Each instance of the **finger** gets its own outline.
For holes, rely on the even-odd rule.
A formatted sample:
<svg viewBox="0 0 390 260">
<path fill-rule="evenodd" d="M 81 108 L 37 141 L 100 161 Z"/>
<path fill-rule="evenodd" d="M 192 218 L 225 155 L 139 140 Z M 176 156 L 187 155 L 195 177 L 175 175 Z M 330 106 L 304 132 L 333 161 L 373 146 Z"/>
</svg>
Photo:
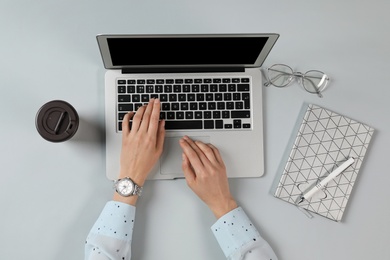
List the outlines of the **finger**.
<svg viewBox="0 0 390 260">
<path fill-rule="evenodd" d="M 216 157 L 213 149 L 208 145 L 200 141 L 196 141 L 195 143 L 203 153 L 210 162 L 214 163 L 218 162 L 217 158 Z"/>
<path fill-rule="evenodd" d="M 136 133 L 139 129 L 144 112 L 146 108 L 146 106 L 143 106 L 139 107 L 133 118 L 132 129 L 136 131 L 132 131 L 130 132 Z"/>
<path fill-rule="evenodd" d="M 123 119 L 122 124 L 122 135 L 128 135 L 130 131 L 130 123 L 129 123 L 131 118 L 134 116 L 134 112 L 130 112 L 126 114 Z"/>
<path fill-rule="evenodd" d="M 165 120 L 161 120 L 159 123 L 157 137 L 157 149 L 162 152 L 163 151 L 163 147 L 165 139 Z"/>
<path fill-rule="evenodd" d="M 155 99 L 153 105 L 150 117 L 148 132 L 149 132 L 153 135 L 156 135 L 159 129 L 160 110 L 160 101 L 159 99 Z"/>
<path fill-rule="evenodd" d="M 184 154 L 185 154 L 193 168 L 194 168 L 195 172 L 200 169 L 204 167 L 202 162 L 198 155 L 198 154 L 191 145 L 190 142 L 191 140 L 191 142 L 193 141 L 188 138 L 185 137 L 179 140 L 181 141 L 179 142 Z M 199 149 L 194 143 L 194 145 L 198 151 Z"/>
<path fill-rule="evenodd" d="M 187 156 L 183 153 L 182 156 L 182 169 L 187 182 L 189 185 L 195 181 L 196 177 L 196 176 L 194 172 Z"/>
<path fill-rule="evenodd" d="M 152 112 L 154 101 L 154 99 L 150 99 L 150 100 L 145 110 L 142 118 L 142 122 L 140 126 L 140 127 L 143 131 L 147 131 L 149 127 L 150 119 L 151 114 Z"/>
<path fill-rule="evenodd" d="M 220 154 L 219 150 L 215 146 L 211 144 L 207 144 L 213 151 L 216 158 L 218 162 L 218 163 L 223 164 L 224 164 L 222 157 Z"/>
</svg>

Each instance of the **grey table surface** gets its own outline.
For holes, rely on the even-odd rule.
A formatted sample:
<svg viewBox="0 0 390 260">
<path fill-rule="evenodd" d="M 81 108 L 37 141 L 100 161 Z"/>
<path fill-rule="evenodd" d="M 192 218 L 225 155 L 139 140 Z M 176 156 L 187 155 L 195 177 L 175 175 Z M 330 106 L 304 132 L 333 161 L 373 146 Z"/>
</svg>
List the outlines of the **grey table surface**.
<svg viewBox="0 0 390 260">
<path fill-rule="evenodd" d="M 54 1 L 2 0 L 0 4 L 0 119 L 1 168 L 0 175 L 0 259 L 83 259 L 86 235 L 113 192 L 110 183 L 105 177 L 104 70 L 95 38 L 98 33 L 170 34 L 181 33 L 280 33 L 280 38 L 266 61 L 265 67 L 277 63 L 285 63 L 300 71 L 318 69 L 327 72 L 331 78 L 331 82 L 322 99 L 305 92 L 297 83 L 284 89 L 264 88 L 265 175 L 261 178 L 230 180 L 231 189 L 238 202 L 247 212 L 264 237 L 272 246 L 281 260 L 309 259 L 390 259 L 390 218 L 388 157 L 390 153 L 389 86 L 390 35 L 388 31 L 390 2 L 386 1 L 255 1 L 177 1 L 139 1 L 127 0 L 105 1 Z M 294 208 L 270 195 L 270 189 L 303 103 L 317 104 L 372 126 L 376 131 L 356 184 L 343 221 L 339 224 L 318 216 L 310 221 Z M 181 179 L 172 181 L 147 181 L 143 198 L 138 203 L 133 242 L 133 259 L 225 259 L 210 230 L 215 219 Z M 81 119 L 79 130 L 71 141 L 59 144 L 49 143 L 40 137 L 35 128 L 35 114 L 43 104 L 55 98 L 69 101 L 77 110 Z"/>
</svg>

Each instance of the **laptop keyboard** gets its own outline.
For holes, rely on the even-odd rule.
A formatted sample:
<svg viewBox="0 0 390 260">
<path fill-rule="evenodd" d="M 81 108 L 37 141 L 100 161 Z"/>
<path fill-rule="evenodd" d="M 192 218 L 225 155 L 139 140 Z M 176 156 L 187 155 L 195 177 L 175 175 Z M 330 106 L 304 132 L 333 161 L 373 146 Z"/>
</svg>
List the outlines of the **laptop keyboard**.
<svg viewBox="0 0 390 260">
<path fill-rule="evenodd" d="M 165 128 L 168 130 L 197 130 L 201 129 L 214 130 L 246 130 L 251 129 L 251 111 L 250 97 L 251 81 L 250 77 L 214 78 L 168 78 L 164 79 L 160 78 L 150 79 L 117 79 L 116 85 L 117 89 L 117 127 L 118 131 L 122 131 L 122 121 L 127 112 L 136 111 L 141 106 L 148 103 L 151 98 L 160 98 L 161 106 L 160 119 L 165 119 Z"/>
</svg>

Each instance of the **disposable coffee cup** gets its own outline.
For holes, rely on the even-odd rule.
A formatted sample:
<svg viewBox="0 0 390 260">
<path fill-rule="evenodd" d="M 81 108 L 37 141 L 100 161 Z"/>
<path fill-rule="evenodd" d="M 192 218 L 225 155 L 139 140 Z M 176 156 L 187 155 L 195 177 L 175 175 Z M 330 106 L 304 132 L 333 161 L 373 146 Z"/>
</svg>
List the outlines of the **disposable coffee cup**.
<svg viewBox="0 0 390 260">
<path fill-rule="evenodd" d="M 37 113 L 36 120 L 36 127 L 38 132 L 42 137 L 48 141 L 57 143 L 66 141 L 73 137 L 77 131 L 79 124 L 79 119 L 76 109 L 68 103 L 64 101 L 60 100 L 55 100 L 47 103 L 42 106 Z"/>
</svg>

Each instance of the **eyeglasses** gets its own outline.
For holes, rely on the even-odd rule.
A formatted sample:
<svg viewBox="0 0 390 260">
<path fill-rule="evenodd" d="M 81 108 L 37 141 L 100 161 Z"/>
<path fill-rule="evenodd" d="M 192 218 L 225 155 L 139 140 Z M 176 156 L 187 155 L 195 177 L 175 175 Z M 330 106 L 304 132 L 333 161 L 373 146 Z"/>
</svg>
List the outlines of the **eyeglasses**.
<svg viewBox="0 0 390 260">
<path fill-rule="evenodd" d="M 313 94 L 317 94 L 321 98 L 323 97 L 321 93 L 327 86 L 329 81 L 329 77 L 324 73 L 320 71 L 316 70 L 312 70 L 308 71 L 304 74 L 300 72 L 294 72 L 292 68 L 286 65 L 282 64 L 275 64 L 267 69 L 266 74 L 268 82 L 264 83 L 264 86 L 268 87 L 270 85 L 277 87 L 285 87 L 289 85 L 295 77 L 302 86 L 303 86 L 306 91 Z"/>
</svg>

